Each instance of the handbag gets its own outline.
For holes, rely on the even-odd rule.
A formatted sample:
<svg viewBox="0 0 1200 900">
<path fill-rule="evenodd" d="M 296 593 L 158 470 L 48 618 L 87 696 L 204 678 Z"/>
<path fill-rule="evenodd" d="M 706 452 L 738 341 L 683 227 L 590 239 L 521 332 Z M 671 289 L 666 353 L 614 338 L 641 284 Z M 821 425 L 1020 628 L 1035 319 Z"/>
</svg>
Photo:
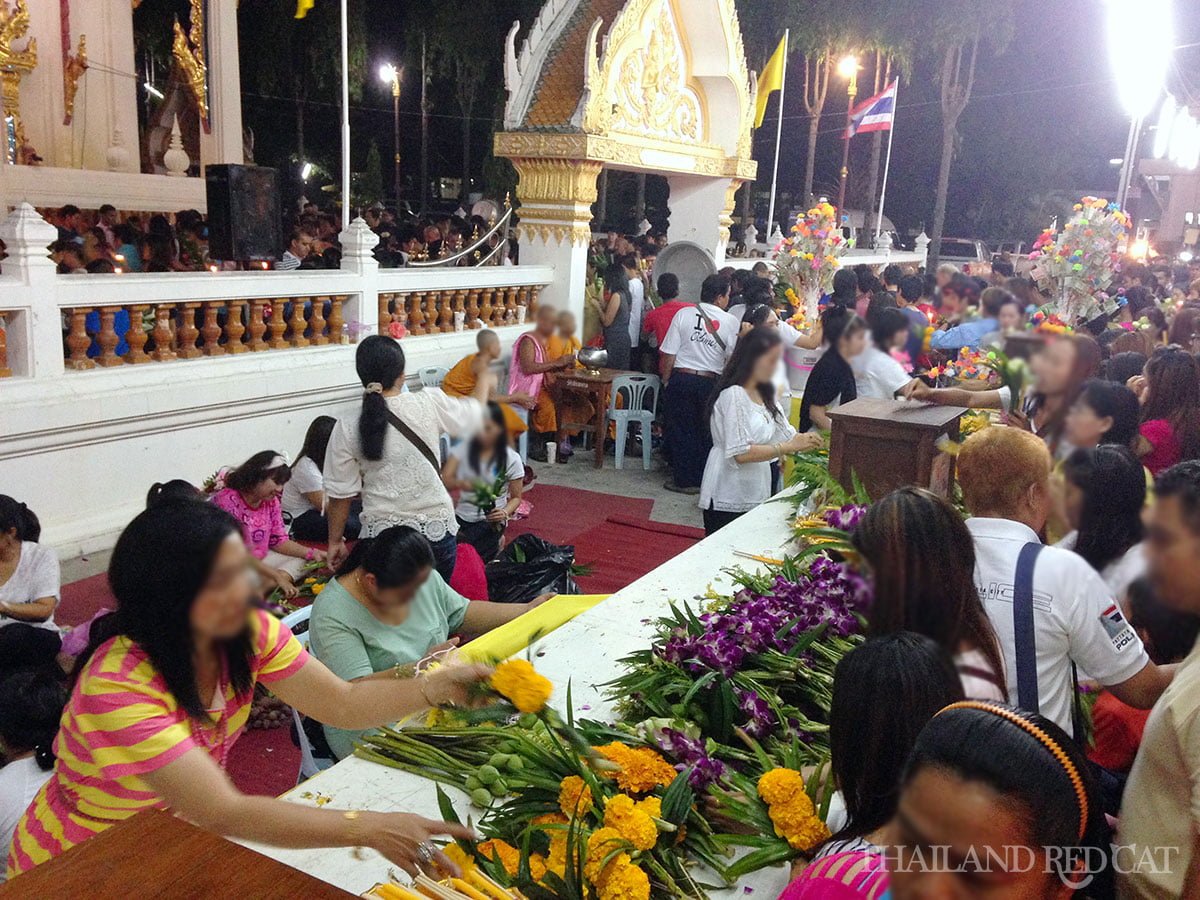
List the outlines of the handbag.
<svg viewBox="0 0 1200 900">
<path fill-rule="evenodd" d="M 429 463 L 440 478 L 441 468 L 437 457 L 421 437 L 389 409 L 387 415 L 389 423 L 407 439 L 422 455 Z"/>
</svg>

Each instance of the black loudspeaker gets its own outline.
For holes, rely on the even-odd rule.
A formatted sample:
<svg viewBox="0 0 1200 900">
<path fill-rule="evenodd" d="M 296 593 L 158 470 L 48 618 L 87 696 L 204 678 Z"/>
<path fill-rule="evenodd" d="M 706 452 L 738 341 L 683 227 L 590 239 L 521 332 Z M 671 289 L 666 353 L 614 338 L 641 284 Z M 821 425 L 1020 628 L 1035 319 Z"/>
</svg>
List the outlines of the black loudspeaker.
<svg viewBox="0 0 1200 900">
<path fill-rule="evenodd" d="M 283 243 L 278 170 L 269 168 L 231 164 L 207 165 L 205 174 L 208 211 L 209 256 L 217 260 L 274 260 L 280 257 L 284 248 Z"/>
</svg>

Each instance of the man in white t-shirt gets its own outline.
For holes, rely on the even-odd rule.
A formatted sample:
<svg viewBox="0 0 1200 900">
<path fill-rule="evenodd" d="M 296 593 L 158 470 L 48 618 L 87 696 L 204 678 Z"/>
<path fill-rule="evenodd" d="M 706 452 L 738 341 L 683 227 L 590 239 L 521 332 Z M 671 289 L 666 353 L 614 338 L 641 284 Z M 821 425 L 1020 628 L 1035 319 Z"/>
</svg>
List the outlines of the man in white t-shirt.
<svg viewBox="0 0 1200 900">
<path fill-rule="evenodd" d="M 1149 709 L 1171 681 L 1173 667 L 1157 667 L 1149 658 L 1139 637 L 1128 624 L 1107 585 L 1083 559 L 1070 551 L 1042 546 L 1038 536 L 1051 510 L 1050 474 L 1052 461 L 1046 445 L 1031 433 L 1013 428 L 994 426 L 973 434 L 964 444 L 957 460 L 965 503 L 973 516 L 966 522 L 974 540 L 978 593 L 997 633 L 1004 657 L 1009 700 L 1014 705 L 1046 716 L 1071 734 L 1074 730 L 1075 681 L 1073 667 L 1108 688 L 1119 699 L 1135 708 Z"/>
<path fill-rule="evenodd" d="M 1120 896 L 1139 900 L 1200 897 L 1200 652 L 1195 648 L 1178 666 L 1176 677 L 1153 708 L 1145 726 L 1140 747 L 1127 782 L 1120 811 L 1116 861 Z M 1200 616 L 1200 462 L 1188 461 L 1165 471 L 1155 484 L 1155 501 L 1149 515 L 1145 551 L 1149 577 L 1162 604 L 1178 612 Z"/>
<path fill-rule="evenodd" d="M 732 353 L 741 324 L 726 312 L 730 294 L 730 280 L 723 275 L 711 275 L 703 281 L 700 304 L 678 310 L 661 345 L 660 369 L 664 385 L 664 438 L 673 476 L 665 485 L 668 490 L 691 494 L 699 493 L 704 467 L 712 441 L 706 410 L 708 400 L 719 376 Z"/>
</svg>

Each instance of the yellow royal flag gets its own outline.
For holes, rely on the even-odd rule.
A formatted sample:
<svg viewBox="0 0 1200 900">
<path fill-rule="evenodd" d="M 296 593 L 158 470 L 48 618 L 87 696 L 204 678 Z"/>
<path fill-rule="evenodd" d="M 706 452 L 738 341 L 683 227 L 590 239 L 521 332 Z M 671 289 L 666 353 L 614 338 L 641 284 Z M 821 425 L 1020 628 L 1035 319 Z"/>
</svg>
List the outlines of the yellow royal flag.
<svg viewBox="0 0 1200 900">
<path fill-rule="evenodd" d="M 785 34 L 759 77 L 757 86 L 758 90 L 756 106 L 755 128 L 760 128 L 764 120 L 768 99 L 773 92 L 781 90 L 783 86 L 789 35 Z"/>
<path fill-rule="evenodd" d="M 310 9 L 315 5 L 315 0 L 297 0 L 297 6 L 295 16 L 296 19 L 301 19 L 305 17 Z"/>
</svg>

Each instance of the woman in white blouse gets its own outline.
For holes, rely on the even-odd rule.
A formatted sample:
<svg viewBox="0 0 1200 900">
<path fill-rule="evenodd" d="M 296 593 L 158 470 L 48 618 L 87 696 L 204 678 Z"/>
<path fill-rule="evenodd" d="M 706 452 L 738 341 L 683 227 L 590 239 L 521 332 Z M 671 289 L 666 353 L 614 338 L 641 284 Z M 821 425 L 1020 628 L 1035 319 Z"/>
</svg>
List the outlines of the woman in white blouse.
<svg viewBox="0 0 1200 900">
<path fill-rule="evenodd" d="M 797 434 L 776 402 L 773 380 L 782 352 L 782 342 L 778 330 L 758 326 L 738 340 L 735 350 L 715 388 L 710 410 L 710 427 L 714 444 L 708 455 L 701 486 L 700 502 L 706 533 L 711 534 L 768 499 L 771 493 L 771 463 L 787 454 L 811 449 L 821 444 L 820 435 Z"/>
<path fill-rule="evenodd" d="M 480 375 L 471 398 L 451 398 L 437 388 L 403 394 L 405 356 L 399 344 L 390 338 L 374 334 L 361 342 L 356 353 L 356 370 L 365 390 L 361 411 L 339 420 L 329 440 L 323 472 L 329 530 L 330 563 L 335 568 L 346 558 L 345 527 L 353 498 L 362 494 L 361 536 L 374 537 L 390 526 L 405 525 L 422 533 L 432 545 L 438 572 L 448 583 L 455 569 L 457 524 L 453 503 L 442 481 L 438 453 L 440 434 L 469 439 L 482 427 L 484 408 L 496 379 L 490 372 Z"/>
</svg>

